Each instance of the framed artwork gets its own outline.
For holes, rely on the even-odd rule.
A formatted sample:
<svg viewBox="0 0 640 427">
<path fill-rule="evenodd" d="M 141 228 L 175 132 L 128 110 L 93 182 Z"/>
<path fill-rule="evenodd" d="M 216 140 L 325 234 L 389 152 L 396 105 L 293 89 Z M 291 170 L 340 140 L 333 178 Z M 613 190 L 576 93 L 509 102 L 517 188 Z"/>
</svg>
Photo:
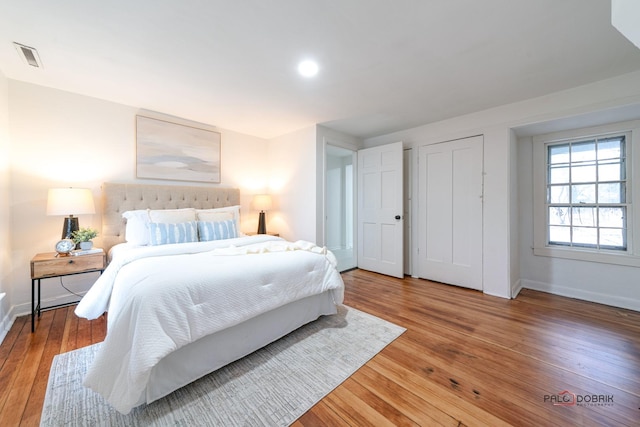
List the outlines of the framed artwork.
<svg viewBox="0 0 640 427">
<path fill-rule="evenodd" d="M 138 178 L 205 182 L 214 183 L 220 183 L 221 175 L 221 135 L 217 132 L 138 115 L 136 119 L 136 173 Z"/>
</svg>

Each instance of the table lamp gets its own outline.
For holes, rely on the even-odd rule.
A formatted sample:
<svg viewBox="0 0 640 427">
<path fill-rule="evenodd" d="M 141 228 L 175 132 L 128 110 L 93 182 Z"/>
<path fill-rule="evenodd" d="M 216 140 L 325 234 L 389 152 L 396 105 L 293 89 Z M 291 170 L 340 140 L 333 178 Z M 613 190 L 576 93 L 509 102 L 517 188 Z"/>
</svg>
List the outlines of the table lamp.
<svg viewBox="0 0 640 427">
<path fill-rule="evenodd" d="M 265 211 L 271 209 L 272 205 L 272 200 L 270 195 L 264 194 L 254 195 L 253 201 L 254 209 L 260 210 L 259 216 L 259 220 L 257 234 L 266 234 Z"/>
<path fill-rule="evenodd" d="M 72 237 L 73 232 L 79 229 L 79 225 L 78 218 L 73 215 L 90 214 L 95 214 L 95 207 L 91 190 L 82 188 L 57 188 L 48 190 L 47 209 L 47 215 L 67 215 L 63 222 L 62 238 L 67 239 Z"/>
</svg>

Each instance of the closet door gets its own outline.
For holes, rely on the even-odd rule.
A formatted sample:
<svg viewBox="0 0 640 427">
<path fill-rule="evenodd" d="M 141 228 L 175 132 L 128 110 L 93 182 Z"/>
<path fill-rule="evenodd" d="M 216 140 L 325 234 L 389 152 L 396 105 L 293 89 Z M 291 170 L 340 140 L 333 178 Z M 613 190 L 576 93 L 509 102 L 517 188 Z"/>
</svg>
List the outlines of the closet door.
<svg viewBox="0 0 640 427">
<path fill-rule="evenodd" d="M 418 238 L 418 273 L 421 278 L 482 290 L 482 182 L 483 136 L 478 136 L 437 144 L 421 146 L 419 150 L 419 166 L 418 201 L 419 205 Z"/>
</svg>

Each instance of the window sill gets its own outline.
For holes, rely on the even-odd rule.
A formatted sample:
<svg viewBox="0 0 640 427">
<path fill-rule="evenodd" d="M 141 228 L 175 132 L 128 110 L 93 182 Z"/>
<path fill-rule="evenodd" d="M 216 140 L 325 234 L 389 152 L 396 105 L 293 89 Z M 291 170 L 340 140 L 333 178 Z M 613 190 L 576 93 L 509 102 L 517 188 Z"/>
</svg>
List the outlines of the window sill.
<svg viewBox="0 0 640 427">
<path fill-rule="evenodd" d="M 574 248 L 544 247 L 539 248 L 534 248 L 534 255 L 584 261 L 619 265 L 635 267 L 640 267 L 640 257 L 626 253 L 597 252 L 586 250 L 582 250 Z"/>
</svg>

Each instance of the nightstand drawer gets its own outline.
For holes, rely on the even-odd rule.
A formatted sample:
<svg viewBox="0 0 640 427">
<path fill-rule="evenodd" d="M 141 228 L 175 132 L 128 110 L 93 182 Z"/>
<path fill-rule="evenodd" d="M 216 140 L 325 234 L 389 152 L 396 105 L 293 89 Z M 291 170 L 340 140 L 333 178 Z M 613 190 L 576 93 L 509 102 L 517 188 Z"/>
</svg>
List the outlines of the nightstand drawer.
<svg viewBox="0 0 640 427">
<path fill-rule="evenodd" d="M 79 273 L 92 270 L 104 270 L 104 254 L 97 254 L 95 255 L 69 256 L 52 259 L 43 260 L 31 263 L 31 275 L 34 279 L 52 276 L 56 276 Z"/>
</svg>

